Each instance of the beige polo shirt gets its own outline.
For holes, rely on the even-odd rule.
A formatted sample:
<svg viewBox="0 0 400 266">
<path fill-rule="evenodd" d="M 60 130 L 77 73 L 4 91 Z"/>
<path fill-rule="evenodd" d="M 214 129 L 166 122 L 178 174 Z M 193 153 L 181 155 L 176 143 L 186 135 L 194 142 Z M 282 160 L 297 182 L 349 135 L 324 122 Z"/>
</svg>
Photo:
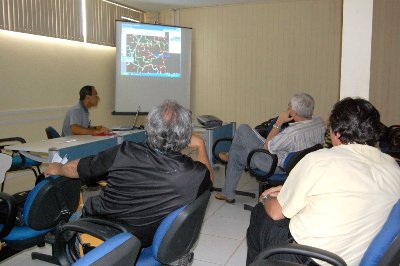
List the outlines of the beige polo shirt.
<svg viewBox="0 0 400 266">
<path fill-rule="evenodd" d="M 341 256 L 348 265 L 358 265 L 363 255 L 373 238 L 380 230 L 394 205 L 400 197 L 400 168 L 394 159 L 375 148 L 366 145 L 351 144 L 347 145 L 341 145 L 328 149 L 319 150 L 304 157 L 291 172 L 278 197 L 284 215 L 291 219 L 289 229 L 296 242 L 328 250 Z"/>
</svg>

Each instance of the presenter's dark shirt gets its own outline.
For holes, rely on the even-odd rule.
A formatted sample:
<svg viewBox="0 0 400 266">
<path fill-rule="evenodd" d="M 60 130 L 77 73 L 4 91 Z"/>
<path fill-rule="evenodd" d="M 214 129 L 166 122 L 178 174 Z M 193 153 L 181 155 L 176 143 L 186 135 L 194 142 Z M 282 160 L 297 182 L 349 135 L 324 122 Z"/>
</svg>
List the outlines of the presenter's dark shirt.
<svg viewBox="0 0 400 266">
<path fill-rule="evenodd" d="M 102 189 L 98 195 L 89 198 L 85 203 L 83 211 L 84 215 L 98 216 L 122 221 L 128 223 L 136 236 L 141 240 L 142 246 L 150 245 L 155 232 L 162 219 L 171 212 L 180 207 L 191 202 L 211 186 L 210 173 L 205 165 L 177 152 L 164 153 L 150 148 L 147 144 L 138 144 L 131 142 L 125 142 L 121 144 L 96 155 L 83 158 L 79 161 L 78 170 L 80 178 L 85 185 L 101 180 L 107 180 L 107 186 Z"/>
</svg>

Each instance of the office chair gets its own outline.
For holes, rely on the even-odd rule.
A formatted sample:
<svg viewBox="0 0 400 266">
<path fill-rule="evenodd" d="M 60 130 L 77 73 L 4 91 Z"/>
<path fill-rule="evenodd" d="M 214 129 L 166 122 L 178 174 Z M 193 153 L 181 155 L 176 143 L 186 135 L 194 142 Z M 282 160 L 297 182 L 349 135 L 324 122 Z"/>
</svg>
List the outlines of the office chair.
<svg viewBox="0 0 400 266">
<path fill-rule="evenodd" d="M 230 146 L 232 142 L 233 138 L 221 138 L 216 140 L 213 144 L 212 149 L 212 153 L 213 157 L 212 160 L 221 164 L 225 167 L 225 176 L 226 174 L 226 170 L 228 162 L 228 161 L 221 159 L 219 155 L 222 152 L 229 152 Z M 256 197 L 255 193 L 237 190 L 235 190 L 236 195 L 247 196 L 252 198 Z M 212 187 L 211 191 L 216 191 L 220 192 L 223 190 L 220 188 L 216 187 Z M 244 170 L 247 171 L 247 169 Z"/>
<path fill-rule="evenodd" d="M 364 254 L 359 266 L 383 266 L 400 265 L 400 201 L 399 199 L 393 207 L 386 221 L 380 231 L 372 241 Z M 266 265 L 267 258 L 275 254 L 288 253 L 293 254 L 297 254 L 323 260 L 333 265 L 342 266 L 347 265 L 344 260 L 335 254 L 319 248 L 296 244 L 287 244 L 285 245 L 273 246 L 262 251 L 251 266 Z M 268 261 L 268 265 L 272 265 L 276 266 L 281 265 L 302 265 L 295 263 L 280 261 Z"/>
<path fill-rule="evenodd" d="M 203 222 L 209 198 L 211 193 L 207 190 L 191 203 L 180 208 L 174 211 L 165 217 L 157 229 L 151 246 L 142 249 L 135 265 L 142 266 L 168 265 L 179 260 L 180 265 L 187 265 L 193 257 L 192 249 L 198 239 Z M 57 237 L 55 253 L 61 265 L 69 265 L 78 257 L 71 252 L 72 248 L 67 248 L 72 245 L 67 243 L 75 242 L 73 237 L 77 232 L 89 234 L 103 240 L 107 238 L 114 229 L 120 232 L 128 231 L 125 226 L 113 221 L 89 217 L 62 225 L 59 231 L 68 238 Z"/>
<path fill-rule="evenodd" d="M 154 236 L 152 246 L 149 247 L 142 250 L 137 262 L 136 266 L 146 266 L 170 264 L 179 260 L 182 265 L 187 265 L 192 260 L 193 256 L 192 248 L 198 239 L 203 222 L 210 195 L 210 191 L 207 190 L 195 200 L 186 206 L 184 206 L 173 212 L 166 217 L 159 226 Z"/>
<path fill-rule="evenodd" d="M 52 139 L 61 137 L 60 134 L 52 127 L 50 126 L 46 128 L 45 131 L 48 139 Z"/>
<path fill-rule="evenodd" d="M 44 246 L 45 242 L 45 235 L 54 229 L 58 223 L 68 221 L 70 214 L 75 211 L 78 205 L 80 189 L 81 184 L 79 180 L 56 176 L 50 176 L 37 184 L 29 193 L 23 206 L 23 210 L 18 210 L 15 199 L 6 193 L 0 192 L 0 197 L 7 205 L 6 219 L 0 226 L 0 239 L 5 242 L 8 248 L 15 250 L 21 250 L 32 247 L 36 245 L 40 246 Z M 31 257 L 35 257 L 34 252 Z"/>
<path fill-rule="evenodd" d="M 10 145 L 24 143 L 26 143 L 25 139 L 24 139 L 20 137 L 12 137 L 8 138 L 4 138 L 0 139 L 0 149 L 1 153 L 8 154 L 12 157 L 12 164 L 9 170 L 7 171 L 17 171 L 29 169 L 32 170 L 37 180 L 38 177 L 41 173 L 40 168 L 41 162 L 35 161 L 31 159 L 26 157 L 20 153 L 16 151 L 9 152 L 5 150 L 5 146 Z M 5 182 L 3 182 L 1 187 L 1 191 L 3 191 Z"/>
<path fill-rule="evenodd" d="M 277 156 L 264 149 L 256 149 L 250 152 L 247 158 L 247 162 L 246 166 L 251 176 L 255 177 L 259 184 L 259 196 L 266 189 L 273 186 L 282 185 L 285 181 L 290 172 L 299 161 L 307 154 L 317 150 L 322 149 L 322 144 L 317 144 L 301 151 L 293 152 L 289 153 L 285 160 L 283 164 L 283 173 L 275 173 L 277 166 L 278 160 Z M 251 167 L 251 161 L 256 153 L 261 153 L 271 157 L 272 161 L 271 167 L 267 173 L 257 168 Z"/>
</svg>

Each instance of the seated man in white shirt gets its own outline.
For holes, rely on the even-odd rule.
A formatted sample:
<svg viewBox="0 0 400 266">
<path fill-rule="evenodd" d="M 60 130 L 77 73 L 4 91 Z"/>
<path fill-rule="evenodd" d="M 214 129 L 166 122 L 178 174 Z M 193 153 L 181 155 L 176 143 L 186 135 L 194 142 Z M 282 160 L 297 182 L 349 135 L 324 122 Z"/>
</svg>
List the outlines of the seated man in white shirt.
<svg viewBox="0 0 400 266">
<path fill-rule="evenodd" d="M 248 252 L 246 264 L 250 264 L 263 249 L 275 244 L 293 242 L 325 249 L 338 255 L 344 259 L 348 265 L 359 265 L 361 259 L 370 243 L 380 230 L 394 205 L 400 197 L 400 168 L 392 157 L 381 152 L 376 146 L 382 131 L 379 112 L 367 100 L 346 98 L 335 104 L 329 119 L 331 139 L 334 147 L 317 151 L 309 154 L 300 161 L 291 172 L 284 185 L 268 189 L 261 194 L 259 204 L 253 209 L 247 235 Z M 285 254 L 278 257 L 287 260 L 305 263 L 315 263 L 308 258 L 296 255 Z"/>
</svg>

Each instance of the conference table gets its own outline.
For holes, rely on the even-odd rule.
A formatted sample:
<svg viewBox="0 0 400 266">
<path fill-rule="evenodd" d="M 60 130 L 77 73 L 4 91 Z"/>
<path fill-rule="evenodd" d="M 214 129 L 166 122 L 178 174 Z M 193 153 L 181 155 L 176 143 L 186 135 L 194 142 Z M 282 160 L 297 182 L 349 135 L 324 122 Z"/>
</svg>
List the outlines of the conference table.
<svg viewBox="0 0 400 266">
<path fill-rule="evenodd" d="M 146 139 L 145 130 L 132 130 L 130 131 L 121 131 L 111 135 L 100 136 L 82 135 L 76 135 L 31 142 L 7 146 L 5 148 L 9 150 L 17 151 L 29 158 L 44 163 L 51 162 L 56 154 L 62 158 L 66 156 L 68 160 L 72 160 L 95 154 L 117 145 L 125 141 L 133 141 L 139 143 L 145 142 Z"/>
<path fill-rule="evenodd" d="M 69 160 L 77 159 L 96 154 L 107 149 L 122 143 L 124 141 L 130 141 L 138 143 L 144 143 L 146 140 L 146 135 L 145 130 L 141 129 L 140 130 L 122 131 L 115 132 L 115 134 L 108 136 L 75 135 L 70 136 L 31 142 L 7 146 L 5 148 L 9 150 L 17 151 L 29 158 L 44 163 L 52 162 L 53 158 L 57 155 L 62 158 L 66 157 Z M 196 134 L 202 135 L 205 141 L 207 154 L 212 164 L 214 163 L 212 152 L 212 145 L 217 139 L 229 137 L 233 137 L 236 129 L 236 122 L 231 122 L 229 123 L 225 123 L 221 126 L 212 128 L 205 128 L 198 125 L 194 127 L 193 132 Z"/>
</svg>

